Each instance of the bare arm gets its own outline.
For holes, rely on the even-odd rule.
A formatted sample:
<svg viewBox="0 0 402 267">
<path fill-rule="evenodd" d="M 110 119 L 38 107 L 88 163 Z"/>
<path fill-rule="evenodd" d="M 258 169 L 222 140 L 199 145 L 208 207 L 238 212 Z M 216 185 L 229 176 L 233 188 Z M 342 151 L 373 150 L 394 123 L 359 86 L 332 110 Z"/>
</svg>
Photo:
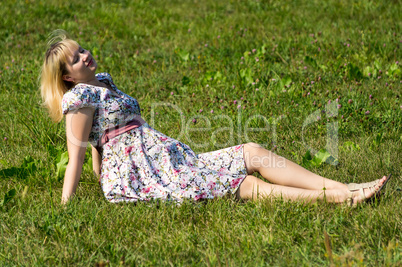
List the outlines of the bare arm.
<svg viewBox="0 0 402 267">
<path fill-rule="evenodd" d="M 71 111 L 67 113 L 66 118 L 67 145 L 68 149 L 69 159 L 64 179 L 62 198 L 62 203 L 66 203 L 75 193 L 81 174 L 88 140 L 92 125 L 94 109 L 90 108 L 83 108 L 76 111 Z"/>
<path fill-rule="evenodd" d="M 96 176 L 99 177 L 100 173 L 101 157 L 101 156 L 96 149 L 92 146 L 92 158 L 93 170 Z"/>
</svg>

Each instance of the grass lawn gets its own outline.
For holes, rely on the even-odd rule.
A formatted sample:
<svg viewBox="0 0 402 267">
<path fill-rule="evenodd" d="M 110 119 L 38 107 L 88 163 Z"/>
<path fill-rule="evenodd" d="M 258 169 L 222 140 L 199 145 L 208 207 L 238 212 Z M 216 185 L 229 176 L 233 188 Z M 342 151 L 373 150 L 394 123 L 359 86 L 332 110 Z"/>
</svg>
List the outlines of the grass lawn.
<svg viewBox="0 0 402 267">
<path fill-rule="evenodd" d="M 3 0 L 0 4 L 0 230 L 0 266 L 7 266 L 190 266 L 259 266 L 272 265 L 295 266 L 318 265 L 399 266 L 402 259 L 401 236 L 402 96 L 402 26 L 400 1 L 329 0 L 295 1 L 228 1 L 153 1 Z M 107 203 L 91 170 L 91 158 L 87 157 L 76 197 L 65 207 L 60 204 L 66 158 L 65 123 L 53 124 L 41 104 L 38 79 L 49 32 L 60 28 L 66 30 L 85 48 L 91 50 L 99 65 L 99 72 L 110 72 L 119 88 L 137 99 L 141 106 L 143 118 L 154 128 L 189 145 L 197 154 L 249 142 L 256 142 L 320 175 L 346 183 L 370 181 L 391 173 L 393 177 L 381 199 L 355 208 L 321 202 L 312 204 L 274 199 L 240 202 L 230 197 L 197 203 L 188 201 L 179 206 L 169 203 Z"/>
</svg>

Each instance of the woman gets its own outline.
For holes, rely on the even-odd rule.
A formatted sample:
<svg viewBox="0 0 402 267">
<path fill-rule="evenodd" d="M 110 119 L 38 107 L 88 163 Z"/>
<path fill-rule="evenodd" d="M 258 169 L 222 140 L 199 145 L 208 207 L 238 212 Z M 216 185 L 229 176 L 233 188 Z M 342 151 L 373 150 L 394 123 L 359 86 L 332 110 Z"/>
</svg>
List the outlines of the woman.
<svg viewBox="0 0 402 267">
<path fill-rule="evenodd" d="M 120 91 L 113 82 L 112 77 L 106 73 L 96 74 L 97 64 L 89 52 L 62 33 L 58 36 L 60 40 L 52 44 L 46 53 L 41 76 L 41 94 L 53 120 L 59 123 L 65 114 L 69 160 L 65 176 L 61 202 L 66 203 L 75 192 L 81 173 L 88 140 L 92 146 L 93 165 L 94 171 L 100 178 L 100 183 L 105 196 L 111 202 L 159 199 L 180 201 L 186 198 L 197 200 L 222 196 L 226 194 L 236 194 L 237 198 L 246 199 L 262 197 L 283 197 L 284 199 L 314 201 L 325 198 L 328 202 L 357 204 L 378 194 L 389 178 L 384 177 L 370 183 L 346 185 L 317 175 L 288 160 L 273 153 L 254 143 L 248 143 L 212 152 L 196 155 L 188 146 L 153 129 L 141 118 L 140 109 L 136 100 Z M 264 182 L 251 174 L 258 172 L 271 183 Z"/>
</svg>

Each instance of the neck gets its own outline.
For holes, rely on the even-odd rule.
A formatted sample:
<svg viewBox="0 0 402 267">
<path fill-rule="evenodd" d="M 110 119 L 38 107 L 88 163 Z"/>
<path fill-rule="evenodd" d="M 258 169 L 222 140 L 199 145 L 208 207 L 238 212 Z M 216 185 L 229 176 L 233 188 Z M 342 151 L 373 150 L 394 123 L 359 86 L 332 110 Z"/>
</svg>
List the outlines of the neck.
<svg viewBox="0 0 402 267">
<path fill-rule="evenodd" d="M 102 84 L 95 76 L 93 79 L 87 81 L 79 82 L 82 83 L 90 85 L 98 86 Z"/>
<path fill-rule="evenodd" d="M 110 89 L 112 88 L 107 84 L 100 81 L 95 77 L 94 78 L 88 81 L 83 81 L 78 83 L 81 83 L 91 85 L 99 87 L 104 87 Z"/>
</svg>

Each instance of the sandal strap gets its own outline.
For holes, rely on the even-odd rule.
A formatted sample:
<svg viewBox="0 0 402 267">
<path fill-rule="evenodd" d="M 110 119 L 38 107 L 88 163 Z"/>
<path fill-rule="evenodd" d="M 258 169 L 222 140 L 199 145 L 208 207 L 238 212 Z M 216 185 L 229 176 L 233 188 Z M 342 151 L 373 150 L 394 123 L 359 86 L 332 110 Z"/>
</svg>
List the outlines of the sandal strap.
<svg viewBox="0 0 402 267">
<path fill-rule="evenodd" d="M 372 192 L 376 191 L 374 189 L 374 188 L 378 183 L 381 180 L 379 179 L 376 180 L 371 182 L 363 183 L 353 183 L 347 184 L 348 190 L 349 190 L 351 195 L 350 198 L 352 199 L 353 192 L 358 191 L 359 191 L 360 195 L 363 200 L 365 200 L 367 199 L 364 193 L 364 189 L 368 189 Z"/>
<path fill-rule="evenodd" d="M 367 199 L 364 193 L 364 189 L 362 188 L 359 189 L 351 191 L 353 190 L 350 190 L 350 195 L 348 199 L 350 199 L 352 202 L 353 204 L 353 192 L 358 191 L 359 191 L 360 195 L 363 200 L 366 200 Z"/>
<path fill-rule="evenodd" d="M 371 182 L 363 183 L 353 183 L 347 184 L 348 189 L 351 191 L 356 191 L 360 189 L 370 189 L 376 186 L 380 180 L 381 179 L 377 179 L 377 180 Z"/>
</svg>

